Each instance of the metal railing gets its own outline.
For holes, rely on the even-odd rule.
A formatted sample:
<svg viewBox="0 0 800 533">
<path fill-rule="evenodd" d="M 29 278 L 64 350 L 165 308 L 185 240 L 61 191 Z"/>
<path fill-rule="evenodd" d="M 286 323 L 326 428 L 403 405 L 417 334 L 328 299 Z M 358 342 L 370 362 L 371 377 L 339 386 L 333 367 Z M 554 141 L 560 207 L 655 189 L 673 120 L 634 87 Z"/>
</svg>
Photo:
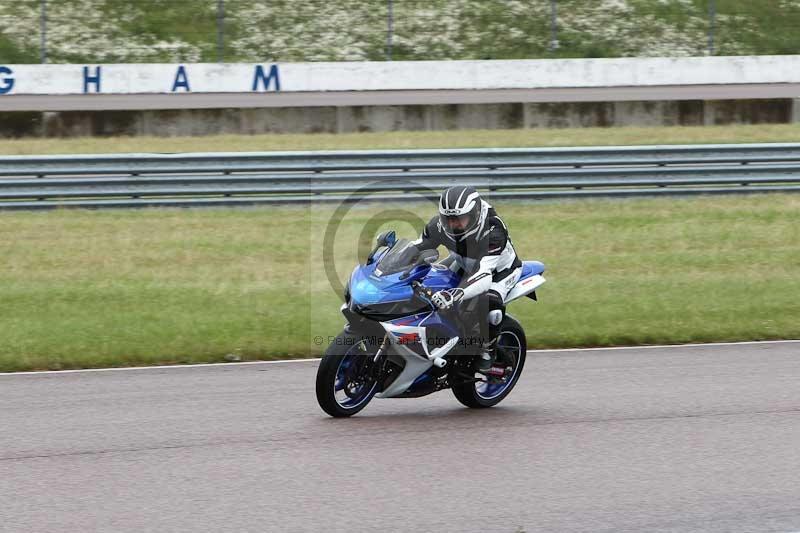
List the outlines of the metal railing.
<svg viewBox="0 0 800 533">
<path fill-rule="evenodd" d="M 403 199 L 411 191 L 418 197 L 434 197 L 441 189 L 454 184 L 472 184 L 489 197 L 527 199 L 748 193 L 800 191 L 800 144 L 757 144 L 749 145 L 648 146 L 635 147 L 421 150 L 381 151 L 91 155 L 83 156 L 22 156 L 0 157 L 0 209 L 38 209 L 60 207 L 100 208 L 105 207 L 188 206 L 267 204 L 300 204 L 370 200 Z"/>
</svg>

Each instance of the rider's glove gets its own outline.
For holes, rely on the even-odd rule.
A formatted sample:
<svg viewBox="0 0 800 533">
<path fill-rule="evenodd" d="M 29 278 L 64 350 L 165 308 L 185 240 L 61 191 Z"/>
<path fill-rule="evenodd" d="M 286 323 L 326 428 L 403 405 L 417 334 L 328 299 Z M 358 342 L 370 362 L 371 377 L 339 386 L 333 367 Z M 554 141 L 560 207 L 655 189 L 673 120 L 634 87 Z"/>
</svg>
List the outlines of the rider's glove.
<svg viewBox="0 0 800 533">
<path fill-rule="evenodd" d="M 455 288 L 457 289 L 442 290 L 435 293 L 431 298 L 431 300 L 436 307 L 443 310 L 451 308 L 456 303 L 462 299 L 463 295 L 463 290 L 459 288 Z"/>
</svg>

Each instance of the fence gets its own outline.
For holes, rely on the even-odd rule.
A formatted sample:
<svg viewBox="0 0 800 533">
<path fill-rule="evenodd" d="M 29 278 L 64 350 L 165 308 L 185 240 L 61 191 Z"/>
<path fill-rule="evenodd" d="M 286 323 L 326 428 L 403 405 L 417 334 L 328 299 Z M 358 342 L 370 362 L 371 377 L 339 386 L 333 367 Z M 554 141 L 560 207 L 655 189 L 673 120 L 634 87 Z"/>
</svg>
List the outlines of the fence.
<svg viewBox="0 0 800 533">
<path fill-rule="evenodd" d="M 315 0 L 280 2 L 261 0 L 72 0 L 17 0 L 0 3 L 0 63 L 52 62 L 103 63 L 146 62 L 257 62 L 480 59 L 513 59 L 517 58 L 799 54 L 800 42 L 794 37 L 800 24 L 800 2 L 793 0 L 725 0 L 647 0 L 352 0 L 346 3 Z"/>
<path fill-rule="evenodd" d="M 317 202 L 349 202 L 365 200 L 404 200 L 408 192 L 431 198 L 448 185 L 472 183 L 490 198 L 526 199 L 783 192 L 800 191 L 800 144 L 739 145 L 534 149 L 438 150 L 391 151 L 109 155 L 97 156 L 20 156 L 0 158 L 0 209 L 38 209 L 65 207 L 217 206 L 263 204 L 307 204 Z"/>
</svg>

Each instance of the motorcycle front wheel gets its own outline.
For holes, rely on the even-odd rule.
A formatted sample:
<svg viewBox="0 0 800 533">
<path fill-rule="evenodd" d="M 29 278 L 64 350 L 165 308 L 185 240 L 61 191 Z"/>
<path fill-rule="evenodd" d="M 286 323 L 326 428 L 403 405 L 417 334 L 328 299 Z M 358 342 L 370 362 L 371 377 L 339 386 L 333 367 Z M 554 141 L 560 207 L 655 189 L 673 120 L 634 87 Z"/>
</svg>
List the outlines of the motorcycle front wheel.
<svg viewBox="0 0 800 533">
<path fill-rule="evenodd" d="M 361 411 L 375 395 L 378 385 L 372 366 L 374 357 L 380 345 L 368 337 L 342 331 L 328 348 L 321 360 L 316 379 L 316 397 L 321 408 L 329 415 L 335 417 L 349 417 Z"/>
</svg>

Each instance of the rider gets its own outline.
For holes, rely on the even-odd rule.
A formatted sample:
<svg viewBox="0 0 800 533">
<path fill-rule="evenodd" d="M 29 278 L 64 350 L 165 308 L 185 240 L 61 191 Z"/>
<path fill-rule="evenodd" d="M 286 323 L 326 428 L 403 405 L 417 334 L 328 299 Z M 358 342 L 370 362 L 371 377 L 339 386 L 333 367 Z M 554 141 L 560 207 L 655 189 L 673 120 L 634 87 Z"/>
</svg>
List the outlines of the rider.
<svg viewBox="0 0 800 533">
<path fill-rule="evenodd" d="M 423 230 L 421 237 L 413 242 L 419 250 L 434 249 L 441 245 L 447 248 L 450 254 L 442 263 L 463 276 L 458 288 L 438 291 L 432 297 L 432 302 L 440 309 L 448 309 L 460 302 L 459 309 L 463 315 L 471 316 L 481 333 L 479 337 L 480 353 L 476 360 L 476 371 L 486 373 L 490 370 L 495 358 L 495 346 L 505 309 L 504 301 L 507 294 L 520 277 L 522 263 L 516 254 L 505 225 L 492 206 L 482 199 L 473 186 L 453 186 L 441 193 L 438 217 L 433 217 Z"/>
</svg>

